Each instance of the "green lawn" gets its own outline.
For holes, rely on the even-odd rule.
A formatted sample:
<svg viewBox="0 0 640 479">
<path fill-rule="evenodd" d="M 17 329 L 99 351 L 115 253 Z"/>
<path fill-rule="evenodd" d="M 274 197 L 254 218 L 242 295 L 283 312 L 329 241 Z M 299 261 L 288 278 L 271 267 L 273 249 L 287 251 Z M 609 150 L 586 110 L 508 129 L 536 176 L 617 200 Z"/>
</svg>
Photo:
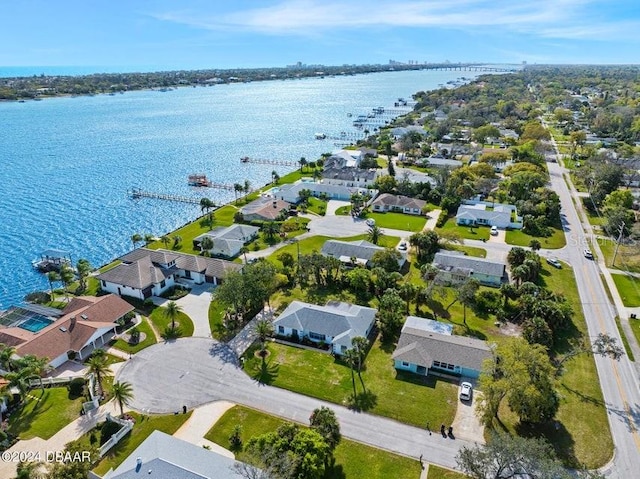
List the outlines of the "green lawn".
<svg viewBox="0 0 640 479">
<path fill-rule="evenodd" d="M 620 274 L 611 274 L 623 302 L 626 307 L 640 307 L 640 279 L 628 275 Z"/>
<path fill-rule="evenodd" d="M 295 237 L 307 232 L 307 226 L 310 221 L 308 218 L 293 217 L 286 220 L 281 227 L 283 232 L 286 230 L 285 236 L 276 235 L 271 238 L 267 238 L 263 232 L 259 233 L 258 238 L 247 246 L 250 251 L 256 251 L 264 249 Z"/>
<path fill-rule="evenodd" d="M 604 255 L 607 266 L 617 268 L 636 273 L 640 273 L 640 249 L 635 245 L 629 245 L 621 244 L 618 249 L 615 264 L 612 263 L 616 245 L 614 240 L 607 238 L 598 238 L 598 243 Z"/>
<path fill-rule="evenodd" d="M 156 338 L 148 322 L 148 318 L 144 318 L 138 326 L 139 331 L 145 334 L 144 340 L 135 345 L 132 345 L 122 339 L 118 339 L 113 345 L 115 348 L 130 354 L 134 354 L 147 347 L 157 343 Z"/>
<path fill-rule="evenodd" d="M 613 452 L 613 445 L 608 423 L 605 406 L 594 361 L 591 356 L 581 355 L 565 363 L 565 372 L 559 380 L 558 390 L 561 400 L 560 408 L 556 417 L 560 427 L 559 431 L 551 424 L 543 425 L 532 430 L 517 424 L 517 418 L 507 412 L 501 414 L 502 424 L 512 432 L 517 432 L 523 435 L 531 434 L 544 436 L 555 448 L 558 455 L 568 466 L 573 467 L 583 464 L 590 469 L 601 467 L 611 459 Z M 573 327 L 564 334 L 556 351 L 562 353 L 568 348 L 568 340 L 580 334 L 588 334 L 572 269 L 567 264 L 561 269 L 556 269 L 543 263 L 543 283 L 552 291 L 562 292 L 574 309 Z"/>
<path fill-rule="evenodd" d="M 429 467 L 427 479 L 464 479 L 470 477 L 458 472 L 432 465 L 429 465 Z"/>
<path fill-rule="evenodd" d="M 482 240 L 488 240 L 490 236 L 490 227 L 477 227 L 461 226 L 457 225 L 455 217 L 450 217 L 441 228 L 436 228 L 435 232 L 448 231 L 455 233 L 460 237 L 465 239 Z"/>
<path fill-rule="evenodd" d="M 534 238 L 541 243 L 542 248 L 549 249 L 558 249 L 566 246 L 566 241 L 564 232 L 561 229 L 553 228 L 553 234 L 549 237 L 537 237 L 529 235 L 520 230 L 510 230 L 506 232 L 506 243 L 511 245 L 527 247 Z"/>
<path fill-rule="evenodd" d="M 314 197 L 310 197 L 308 201 L 308 205 L 307 210 L 321 216 L 325 216 L 326 210 L 327 202 Z"/>
<path fill-rule="evenodd" d="M 30 439 L 36 437 L 48 439 L 68 424 L 79 417 L 83 402 L 87 399 L 83 397 L 71 398 L 66 387 L 57 387 L 53 388 L 37 389 L 31 390 L 23 406 L 10 416 L 8 433 L 18 435 L 20 439 Z"/>
<path fill-rule="evenodd" d="M 170 328 L 172 321 L 165 316 L 166 307 L 159 307 L 154 309 L 149 318 L 153 323 L 157 331 L 161 334 L 168 328 Z M 188 337 L 193 335 L 194 327 L 193 323 L 189 316 L 182 312 L 179 312 L 175 323 L 179 323 L 176 329 L 182 330 L 181 337 Z"/>
<path fill-rule="evenodd" d="M 191 413 L 174 415 L 155 415 L 147 416 L 132 412 L 128 414 L 135 418 L 135 424 L 130 434 L 126 436 L 115 446 L 106 455 L 96 466 L 92 471 L 101 476 L 102 476 L 112 468 L 114 469 L 140 445 L 153 431 L 158 430 L 173 435 L 186 420 L 190 417 Z M 89 432 L 79 440 L 88 440 Z"/>
<path fill-rule="evenodd" d="M 633 332 L 637 343 L 640 344 L 640 319 L 629 319 L 628 321 Z"/>
<path fill-rule="evenodd" d="M 447 244 L 444 249 L 451 251 L 458 251 L 463 252 L 467 255 L 473 257 L 486 258 L 487 251 L 483 248 L 453 244 Z"/>
<path fill-rule="evenodd" d="M 336 209 L 335 214 L 335 215 L 339 215 L 344 216 L 349 215 L 351 210 L 351 206 L 349 205 L 344 205 L 346 206 L 342 206 Z"/>
<path fill-rule="evenodd" d="M 367 218 L 374 219 L 377 227 L 417 232 L 422 231 L 427 220 L 426 216 L 417 216 L 394 212 L 380 213 L 371 212 L 367 214 Z"/>
<path fill-rule="evenodd" d="M 633 352 L 630 346 L 629 341 L 626 334 L 621 325 L 620 318 L 616 315 L 615 320 L 617 329 L 620 336 L 626 353 L 630 361 L 634 362 L 635 360 Z"/>
<path fill-rule="evenodd" d="M 420 474 L 420 465 L 416 460 L 400 456 L 343 438 L 334 452 L 335 463 L 332 468 L 325 473 L 323 479 L 358 479 L 362 478 L 373 479 L 418 479 Z M 235 406 L 225 413 L 206 435 L 206 439 L 228 448 L 229 444 L 228 438 L 236 424 L 242 425 L 242 437 L 244 444 L 252 437 L 273 431 L 285 421 L 279 418 L 240 406 Z M 240 460 L 246 459 L 244 452 L 239 452 L 236 457 Z"/>
<path fill-rule="evenodd" d="M 223 319 L 225 308 L 222 304 L 215 300 L 210 303 L 208 313 L 209 325 L 211 333 L 213 338 L 219 340 L 227 340 L 226 335 L 226 331 L 223 326 Z"/>
<path fill-rule="evenodd" d="M 369 352 L 366 361 L 366 369 L 362 375 L 368 394 L 363 396 L 361 386 L 357 383 L 358 399 L 361 408 L 378 415 L 384 416 L 423 428 L 428 422 L 432 424 L 450 424 L 454 417 L 457 405 L 456 386 L 449 382 L 431 377 L 423 377 L 395 370 L 391 357 L 392 347 L 388 348 L 376 342 Z M 274 343 L 268 345 L 271 354 L 266 362 L 266 368 L 261 368 L 261 361 L 255 358 L 251 349 L 248 353 L 245 368 L 248 374 L 272 385 L 324 400 L 344 405 L 353 405 L 353 396 L 350 369 L 327 354 Z"/>
</svg>

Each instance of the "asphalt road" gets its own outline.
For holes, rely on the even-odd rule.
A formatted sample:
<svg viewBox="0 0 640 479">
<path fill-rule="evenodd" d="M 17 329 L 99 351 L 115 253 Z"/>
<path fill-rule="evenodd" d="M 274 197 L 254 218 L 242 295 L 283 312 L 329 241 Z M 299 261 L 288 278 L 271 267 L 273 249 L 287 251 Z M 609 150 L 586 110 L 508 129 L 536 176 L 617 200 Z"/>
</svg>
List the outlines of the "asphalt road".
<svg viewBox="0 0 640 479">
<path fill-rule="evenodd" d="M 262 385 L 248 377 L 237 365 L 236 357 L 227 346 L 206 338 L 183 338 L 175 341 L 154 345 L 138 353 L 122 367 L 116 376 L 116 380 L 130 382 L 133 387 L 134 398 L 130 405 L 134 409 L 146 413 L 169 413 L 181 411 L 183 404 L 190 408 L 222 399 L 254 408 L 287 419 L 307 424 L 313 410 L 323 404 L 335 411 L 340 423 L 342 436 L 379 448 L 418 459 L 421 454 L 425 461 L 451 468 L 456 467 L 455 456 L 463 445 L 471 447 L 472 443 L 459 439 L 445 439 L 437 431 L 431 435 L 424 429 L 414 427 L 383 417 L 357 412 L 341 406 L 270 386 Z"/>
<path fill-rule="evenodd" d="M 595 361 L 603 393 L 615 447 L 615 454 L 613 460 L 605 469 L 608 477 L 624 479 L 640 476 L 640 438 L 638 431 L 640 424 L 640 391 L 636 369 L 626 356 L 619 361 L 596 356 Z M 618 343 L 622 344 L 614 319 L 616 314 L 603 285 L 598 264 L 594 261 L 585 258 L 583 252 L 584 248 L 591 248 L 597 256 L 599 252 L 598 244 L 590 244 L 581 223 L 568 187 L 562 176 L 564 169 L 556 163 L 548 163 L 552 186 L 559 196 L 562 203 L 563 223 L 568 245 L 557 256 L 567 260 L 574 269 L 578 290 L 590 336 L 594 338 L 600 333 L 606 333 L 618 339 Z"/>
</svg>

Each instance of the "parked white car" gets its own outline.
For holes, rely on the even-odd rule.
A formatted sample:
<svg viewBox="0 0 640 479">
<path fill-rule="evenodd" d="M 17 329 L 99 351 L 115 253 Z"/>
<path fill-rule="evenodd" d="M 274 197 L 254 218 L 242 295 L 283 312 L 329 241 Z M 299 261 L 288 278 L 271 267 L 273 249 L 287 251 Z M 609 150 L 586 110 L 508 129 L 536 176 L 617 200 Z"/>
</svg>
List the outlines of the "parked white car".
<svg viewBox="0 0 640 479">
<path fill-rule="evenodd" d="M 371 218 L 370 218 L 366 220 L 366 224 L 371 227 L 374 226 L 375 226 L 375 220 Z"/>
<path fill-rule="evenodd" d="M 497 236 L 498 234 L 498 230 L 497 226 L 493 225 L 495 226 L 491 226 L 490 233 L 493 236 Z"/>
<path fill-rule="evenodd" d="M 473 388 L 472 390 L 472 384 L 467 382 L 462 382 L 459 396 L 460 400 L 467 401 L 471 400 Z"/>
</svg>

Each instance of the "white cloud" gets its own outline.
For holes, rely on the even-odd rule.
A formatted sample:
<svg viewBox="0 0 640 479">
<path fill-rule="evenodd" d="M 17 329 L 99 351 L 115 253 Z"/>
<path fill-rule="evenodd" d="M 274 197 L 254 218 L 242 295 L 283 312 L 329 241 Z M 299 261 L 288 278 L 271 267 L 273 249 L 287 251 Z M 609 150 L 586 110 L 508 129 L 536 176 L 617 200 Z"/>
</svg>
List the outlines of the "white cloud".
<svg viewBox="0 0 640 479">
<path fill-rule="evenodd" d="M 413 0 L 380 0 L 376 1 L 358 0 L 343 1 L 327 0 L 281 0 L 269 6 L 236 10 L 226 13 L 208 14 L 204 12 L 177 11 L 154 14 L 154 18 L 212 30 L 241 30 L 273 35 L 298 35 L 311 36 L 336 30 L 351 29 L 397 27 L 428 27 L 458 29 L 479 28 L 498 28 L 545 37 L 564 38 L 584 38 L 597 39 L 590 32 L 601 32 L 618 37 L 625 32 L 636 33 L 638 24 L 630 30 L 618 22 L 608 22 L 599 15 L 589 14 L 589 5 L 599 3 L 594 0 L 432 0 L 421 1 Z"/>
</svg>

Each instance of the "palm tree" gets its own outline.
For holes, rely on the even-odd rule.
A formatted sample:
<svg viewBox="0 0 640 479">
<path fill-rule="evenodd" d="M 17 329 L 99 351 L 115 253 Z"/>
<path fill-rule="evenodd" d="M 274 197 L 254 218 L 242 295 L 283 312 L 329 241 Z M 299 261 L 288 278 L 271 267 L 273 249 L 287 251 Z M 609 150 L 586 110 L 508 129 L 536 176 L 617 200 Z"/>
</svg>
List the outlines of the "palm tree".
<svg viewBox="0 0 640 479">
<path fill-rule="evenodd" d="M 87 287 L 86 280 L 88 276 L 92 269 L 90 262 L 86 259 L 79 259 L 76 265 L 76 269 L 77 273 L 80 283 L 80 290 L 85 291 Z"/>
<path fill-rule="evenodd" d="M 0 367 L 6 371 L 10 373 L 13 369 L 15 361 L 14 361 L 13 357 L 16 352 L 16 348 L 12 346 L 9 346 L 3 343 L 0 343 Z"/>
<path fill-rule="evenodd" d="M 183 238 L 179 235 L 176 234 L 172 236 L 172 238 L 174 242 L 173 247 L 174 249 L 181 243 L 182 239 Z"/>
<path fill-rule="evenodd" d="M 168 246 L 171 241 L 171 238 L 167 235 L 163 235 L 161 238 L 161 240 L 165 246 L 165 249 L 168 249 Z"/>
<path fill-rule="evenodd" d="M 242 184 L 238 183 L 234 183 L 235 202 L 237 205 L 238 201 L 238 194 L 242 192 L 243 190 L 244 189 Z"/>
<path fill-rule="evenodd" d="M 25 355 L 21 360 L 21 364 L 22 368 L 27 368 L 33 378 L 39 378 L 41 388 L 44 390 L 44 385 L 42 381 L 42 376 L 44 375 L 52 369 L 49 363 L 49 358 L 41 358 L 31 355 Z"/>
<path fill-rule="evenodd" d="M 244 180 L 243 192 L 247 195 L 250 193 L 251 189 L 251 184 L 249 180 L 247 179 Z"/>
<path fill-rule="evenodd" d="M 343 358 L 346 363 L 350 368 L 352 381 L 353 393 L 353 397 L 355 401 L 357 394 L 355 383 L 355 377 L 354 370 L 358 362 L 357 356 L 357 352 L 353 349 L 349 349 L 343 354 Z"/>
<path fill-rule="evenodd" d="M 214 243 L 213 239 L 209 236 L 205 236 L 202 240 L 200 244 L 200 248 L 203 253 L 205 252 L 209 252 L 213 249 L 214 245 Z"/>
<path fill-rule="evenodd" d="M 267 320 L 261 320 L 256 323 L 255 331 L 261 344 L 260 349 L 261 356 L 264 362 L 265 357 L 266 347 L 266 342 L 267 338 L 273 334 L 274 330 L 273 326 L 271 322 Z"/>
<path fill-rule="evenodd" d="M 54 299 L 54 295 L 53 284 L 61 281 L 61 278 L 58 272 L 54 271 L 51 271 L 47 273 L 47 279 L 49 283 L 51 296 L 51 301 L 55 300 Z"/>
<path fill-rule="evenodd" d="M 144 237 L 145 246 L 151 243 L 155 240 L 155 236 L 152 234 L 145 234 Z"/>
<path fill-rule="evenodd" d="M 127 382 L 114 382 L 112 386 L 112 392 L 114 400 L 118 403 L 121 414 L 121 418 L 124 414 L 124 406 L 128 406 L 133 399 L 133 389 L 131 384 Z"/>
<path fill-rule="evenodd" d="M 68 288 L 70 284 L 74 281 L 75 277 L 75 273 L 70 266 L 65 264 L 61 267 L 60 274 L 61 282 L 63 283 L 65 294 L 68 302 Z"/>
<path fill-rule="evenodd" d="M 102 382 L 104 378 L 113 375 L 107 361 L 106 356 L 98 354 L 99 355 L 92 355 L 87 362 L 88 369 L 86 374 L 89 375 L 93 374 L 97 382 L 98 386 L 98 391 L 101 395 L 103 390 Z"/>
<path fill-rule="evenodd" d="M 364 360 L 366 356 L 369 342 L 365 337 L 359 336 L 352 339 L 352 345 L 353 357 L 358 375 L 360 381 L 364 391 L 367 392 L 361 375 L 361 371 L 364 364 Z"/>
<path fill-rule="evenodd" d="M 171 327 L 172 331 L 175 331 L 175 321 L 179 316 L 182 310 L 180 306 L 174 301 L 169 301 L 164 309 L 164 315 L 167 319 L 171 320 Z"/>
<path fill-rule="evenodd" d="M 300 172 L 303 172 L 303 169 L 308 162 L 307 161 L 305 157 L 301 157 L 299 161 L 300 167 Z"/>
<path fill-rule="evenodd" d="M 271 173 L 272 178 L 272 182 L 273 184 L 277 184 L 280 179 L 280 177 L 276 171 L 274 169 Z"/>
<path fill-rule="evenodd" d="M 273 240 L 274 236 L 280 232 L 280 226 L 278 223 L 271 221 L 272 222 L 267 222 L 263 224 L 262 229 L 263 233 L 264 233 L 268 240 Z"/>
<path fill-rule="evenodd" d="M 246 254 L 249 250 L 247 246 L 245 245 L 240 248 L 240 254 L 243 254 L 244 259 L 244 263 L 247 264 L 247 258 Z"/>
<path fill-rule="evenodd" d="M 383 235 L 383 230 L 379 227 L 375 225 L 371 225 L 373 226 L 370 226 L 367 234 L 368 236 L 369 241 L 374 244 L 377 245 L 380 239 Z"/>
<path fill-rule="evenodd" d="M 15 371 L 9 373 L 5 375 L 5 379 L 9 381 L 8 388 L 16 388 L 18 391 L 21 402 L 28 392 L 30 388 L 30 381 L 38 377 L 32 372 L 30 368 L 23 367 Z"/>
<path fill-rule="evenodd" d="M 131 240 L 133 244 L 134 250 L 137 246 L 137 244 L 143 241 L 143 237 L 139 233 L 135 233 L 131 236 Z"/>
</svg>

